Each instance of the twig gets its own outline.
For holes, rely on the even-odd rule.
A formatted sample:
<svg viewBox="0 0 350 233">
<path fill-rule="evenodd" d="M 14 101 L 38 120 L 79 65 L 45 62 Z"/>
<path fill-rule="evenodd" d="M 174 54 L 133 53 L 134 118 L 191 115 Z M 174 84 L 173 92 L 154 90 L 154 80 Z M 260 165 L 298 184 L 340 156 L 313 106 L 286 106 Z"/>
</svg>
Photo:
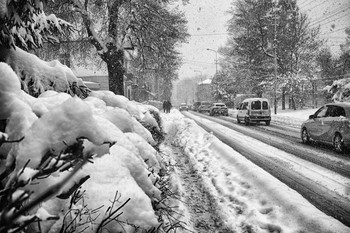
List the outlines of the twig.
<svg viewBox="0 0 350 233">
<path fill-rule="evenodd" d="M 128 198 L 122 205 L 112 212 L 111 213 L 108 217 L 101 221 L 101 222 L 96 231 L 98 233 L 102 230 L 102 226 L 103 227 L 109 223 L 110 222 L 114 220 L 112 219 L 116 219 L 115 218 L 120 216 L 120 214 L 115 217 L 112 218 L 112 216 L 127 204 L 131 199 L 132 198 Z"/>
</svg>

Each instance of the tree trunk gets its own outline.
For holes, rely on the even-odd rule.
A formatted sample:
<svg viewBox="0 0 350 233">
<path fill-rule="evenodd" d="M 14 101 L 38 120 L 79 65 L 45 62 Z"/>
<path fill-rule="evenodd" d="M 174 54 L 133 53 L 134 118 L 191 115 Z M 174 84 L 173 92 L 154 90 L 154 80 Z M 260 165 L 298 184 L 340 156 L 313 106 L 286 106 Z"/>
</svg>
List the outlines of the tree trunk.
<svg viewBox="0 0 350 233">
<path fill-rule="evenodd" d="M 107 44 L 108 51 L 100 56 L 106 62 L 108 71 L 109 86 L 109 90 L 113 92 L 118 95 L 124 95 L 124 72 L 125 72 L 123 64 L 124 57 L 124 53 L 123 50 L 119 50 L 115 45 L 111 44 L 109 44 L 108 46 Z"/>
<path fill-rule="evenodd" d="M 115 63 L 109 62 L 111 63 L 107 63 L 108 73 L 109 86 L 109 90 L 113 92 L 118 95 L 124 95 L 124 68 L 118 63 L 119 62 Z"/>
<path fill-rule="evenodd" d="M 282 101 L 281 99 L 282 103 L 282 110 L 285 110 L 285 96 L 286 98 L 285 91 L 285 87 L 282 87 Z"/>
<path fill-rule="evenodd" d="M 291 109 L 292 107 L 291 101 L 291 97 L 289 95 L 288 102 L 288 109 Z"/>
<path fill-rule="evenodd" d="M 296 105 L 294 95 L 292 95 L 291 98 L 292 109 L 295 110 L 296 110 Z"/>
</svg>

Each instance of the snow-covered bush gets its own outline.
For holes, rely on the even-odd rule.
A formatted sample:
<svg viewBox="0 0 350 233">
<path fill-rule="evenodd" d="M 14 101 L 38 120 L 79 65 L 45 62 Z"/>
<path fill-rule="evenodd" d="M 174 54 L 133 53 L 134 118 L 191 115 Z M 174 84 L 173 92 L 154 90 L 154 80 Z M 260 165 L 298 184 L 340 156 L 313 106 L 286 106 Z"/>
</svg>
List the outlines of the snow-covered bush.
<svg viewBox="0 0 350 233">
<path fill-rule="evenodd" d="M 64 34 L 64 32 L 73 30 L 72 25 L 65 21 L 56 17 L 54 14 L 46 15 L 43 11 L 43 0 L 28 1 L 8 0 L 0 0 L 0 47 L 13 48 L 16 46 L 26 49 L 38 47 L 42 47 L 43 42 L 56 42 L 57 40 L 54 34 Z"/>
<path fill-rule="evenodd" d="M 105 230 L 112 232 L 130 232 L 146 230 L 160 231 L 162 220 L 160 209 L 165 209 L 165 188 L 164 167 L 157 147 L 164 137 L 158 108 L 130 101 L 123 96 L 119 96 L 107 91 L 92 91 L 88 97 L 83 99 L 64 93 L 66 87 L 65 83 L 75 79 L 70 70 L 59 68 L 65 72 L 56 72 L 52 80 L 63 89 L 50 89 L 50 72 L 41 60 L 17 49 L 15 53 L 23 53 L 22 61 L 18 63 L 13 62 L 11 66 L 19 68 L 14 71 L 12 67 L 5 63 L 0 63 L 0 118 L 3 131 L 0 136 L 0 232 L 18 231 L 23 232 L 101 232 Z M 29 70 L 34 74 L 37 84 L 43 87 L 36 98 L 24 91 L 23 80 L 17 75 Z"/>
<path fill-rule="evenodd" d="M 333 95 L 332 98 L 333 101 L 338 102 L 350 102 L 350 78 L 348 77 L 342 79 L 336 80 L 332 83 L 332 85 L 325 87 L 324 90 Z"/>
<path fill-rule="evenodd" d="M 36 56 L 25 51 L 17 47 L 14 49 L 8 49 L 0 46 L 0 61 L 4 62 L 10 65 L 17 75 L 20 81 L 22 89 L 29 94 L 36 97 L 48 90 L 53 90 L 57 92 L 66 92 L 73 95 L 75 94 L 81 97 L 86 97 L 88 89 L 81 79 L 76 77 L 70 68 L 56 60 L 49 62 L 43 61 Z"/>
<path fill-rule="evenodd" d="M 158 232 L 173 229 L 172 223 L 166 225 L 158 209 L 164 209 L 166 199 L 164 180 L 164 167 L 159 152 L 155 149 L 164 138 L 158 108 L 130 101 L 122 96 L 118 96 L 110 92 L 90 92 L 79 78 L 75 76 L 69 68 L 56 61 L 46 62 L 24 51 L 32 47 L 41 47 L 44 41 L 54 42 L 58 40 L 53 34 L 62 34 L 65 29 L 71 29 L 71 25 L 53 15 L 45 15 L 43 11 L 43 0 L 29 1 L 0 0 L 0 174 L 0 232 Z"/>
</svg>

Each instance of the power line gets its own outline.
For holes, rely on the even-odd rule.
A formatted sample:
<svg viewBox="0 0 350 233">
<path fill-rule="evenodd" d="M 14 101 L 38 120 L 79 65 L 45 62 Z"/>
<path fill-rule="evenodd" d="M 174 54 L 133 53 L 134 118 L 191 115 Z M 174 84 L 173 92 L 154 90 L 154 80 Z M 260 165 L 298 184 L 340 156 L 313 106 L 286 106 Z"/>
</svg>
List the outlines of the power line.
<svg viewBox="0 0 350 233">
<path fill-rule="evenodd" d="M 311 22 L 310 25 L 311 26 L 318 24 L 328 19 L 333 17 L 334 16 L 338 15 L 339 13 L 344 12 L 349 9 L 350 9 L 350 3 L 348 3 L 343 6 L 341 6 L 335 9 L 320 17 Z"/>
<path fill-rule="evenodd" d="M 309 3 L 308 0 L 305 0 L 305 1 L 299 4 L 299 6 L 304 8 L 305 7 L 309 5 L 315 1 L 311 0 L 310 1 Z"/>
<path fill-rule="evenodd" d="M 190 36 L 218 36 L 223 35 L 227 35 L 231 34 L 227 32 L 225 33 L 211 33 L 197 34 L 190 34 Z"/>
<path fill-rule="evenodd" d="M 331 39 L 344 39 L 344 37 L 342 36 L 331 36 L 327 38 Z"/>
<path fill-rule="evenodd" d="M 315 20 L 315 21 L 320 20 L 324 18 L 329 16 L 330 15 L 335 13 L 336 12 L 340 11 L 345 8 L 349 6 L 349 3 L 345 3 L 347 4 L 341 5 L 339 6 L 334 8 L 321 16 L 316 19 Z"/>
<path fill-rule="evenodd" d="M 330 24 L 328 23 L 334 22 L 343 18 L 347 16 L 350 16 L 350 13 L 346 14 L 342 16 L 335 19 L 327 18 L 330 19 L 330 20 L 327 21 L 322 24 L 323 25 Z M 312 23 L 309 25 L 312 26 L 318 23 L 316 22 Z M 319 23 L 323 21 L 328 20 L 326 19 L 323 20 L 319 22 Z M 346 8 L 345 10 L 342 12 L 345 12 Z M 350 8 L 350 7 L 348 8 L 349 10 Z"/>
<path fill-rule="evenodd" d="M 312 7 L 315 8 L 316 8 L 321 5 L 327 1 L 329 0 L 324 0 L 324 1 L 315 6 Z M 305 6 L 302 8 L 305 8 L 306 4 Z M 312 3 L 311 1 L 310 3 Z"/>
</svg>

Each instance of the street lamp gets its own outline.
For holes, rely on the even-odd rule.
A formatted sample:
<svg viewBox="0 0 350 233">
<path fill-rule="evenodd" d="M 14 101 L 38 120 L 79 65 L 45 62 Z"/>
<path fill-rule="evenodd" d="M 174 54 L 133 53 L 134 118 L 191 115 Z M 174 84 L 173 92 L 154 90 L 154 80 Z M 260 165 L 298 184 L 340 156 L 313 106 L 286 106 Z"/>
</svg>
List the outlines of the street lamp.
<svg viewBox="0 0 350 233">
<path fill-rule="evenodd" d="M 215 65 L 216 63 L 216 73 L 214 74 L 217 74 L 217 70 L 218 58 L 218 52 L 215 50 L 209 48 L 205 49 L 211 51 L 215 52 L 216 56 Z"/>
</svg>

